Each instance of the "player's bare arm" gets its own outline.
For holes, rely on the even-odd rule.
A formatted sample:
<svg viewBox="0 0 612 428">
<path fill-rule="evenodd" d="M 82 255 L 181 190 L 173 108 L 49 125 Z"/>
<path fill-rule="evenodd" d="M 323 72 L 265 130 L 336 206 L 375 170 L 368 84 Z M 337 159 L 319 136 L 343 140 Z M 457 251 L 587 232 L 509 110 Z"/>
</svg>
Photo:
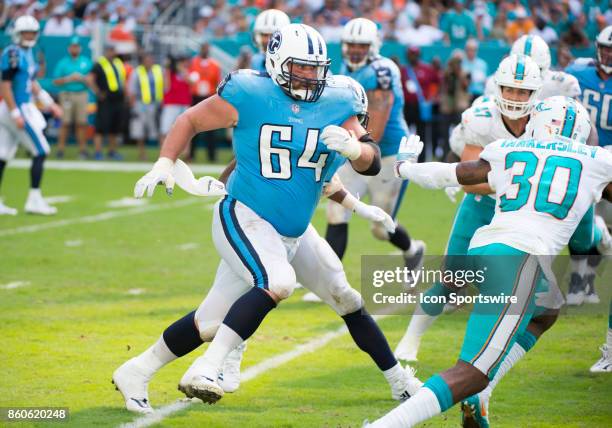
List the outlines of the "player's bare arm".
<svg viewBox="0 0 612 428">
<path fill-rule="evenodd" d="M 231 173 L 235 168 L 236 164 L 236 160 L 235 158 L 230 161 L 230 162 L 223 171 L 220 176 L 219 179 L 222 183 L 227 184 L 227 180 L 228 180 Z"/>
<path fill-rule="evenodd" d="M 178 117 L 163 143 L 160 156 L 173 160 L 177 159 L 192 138 L 198 133 L 218 129 L 234 127 L 238 121 L 238 112 L 232 105 L 217 95 L 214 95 L 190 108 Z"/>
<path fill-rule="evenodd" d="M 587 139 L 586 144 L 590 146 L 599 146 L 599 139 L 598 135 L 597 130 L 593 123 L 591 125 L 591 131 L 588 138 Z"/>
<path fill-rule="evenodd" d="M 602 197 L 608 201 L 608 202 L 612 202 L 612 183 L 609 183 L 604 189 Z"/>
<path fill-rule="evenodd" d="M 479 159 L 479 156 L 483 149 L 482 147 L 470 144 L 466 144 L 462 153 L 461 158 L 461 162 L 467 162 L 477 160 Z M 493 193 L 491 187 L 484 181 L 479 184 L 471 185 L 464 185 L 463 188 L 466 193 L 486 195 Z"/>
<path fill-rule="evenodd" d="M 355 171 L 365 175 L 376 175 L 380 170 L 380 151 L 376 143 L 377 140 L 369 134 L 362 126 L 356 116 L 352 116 L 342 124 L 342 127 L 352 133 L 359 142 L 360 155 L 355 159 L 350 161 Z"/>
<path fill-rule="evenodd" d="M 386 90 L 379 89 L 367 92 L 368 100 L 368 112 L 370 119 L 370 134 L 375 141 L 380 141 L 384 133 L 385 128 L 390 115 L 394 100 L 394 96 L 392 90 Z"/>
</svg>

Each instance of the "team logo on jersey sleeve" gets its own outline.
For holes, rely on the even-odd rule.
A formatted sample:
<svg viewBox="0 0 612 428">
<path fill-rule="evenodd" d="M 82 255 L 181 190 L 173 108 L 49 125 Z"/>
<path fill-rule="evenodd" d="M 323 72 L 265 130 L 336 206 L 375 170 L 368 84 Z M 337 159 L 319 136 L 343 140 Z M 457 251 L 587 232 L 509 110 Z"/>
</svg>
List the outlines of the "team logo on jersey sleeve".
<svg viewBox="0 0 612 428">
<path fill-rule="evenodd" d="M 282 41 L 282 37 L 280 32 L 276 31 L 271 37 L 268 44 L 268 52 L 271 54 L 277 53 L 276 52 L 280 46 Z"/>
</svg>

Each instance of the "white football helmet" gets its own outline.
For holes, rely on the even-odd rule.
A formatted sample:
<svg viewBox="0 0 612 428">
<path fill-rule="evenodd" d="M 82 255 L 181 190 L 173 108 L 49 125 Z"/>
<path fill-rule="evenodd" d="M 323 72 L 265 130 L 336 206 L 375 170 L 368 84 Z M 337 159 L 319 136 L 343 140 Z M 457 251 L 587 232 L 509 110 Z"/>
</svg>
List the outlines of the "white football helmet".
<svg viewBox="0 0 612 428">
<path fill-rule="evenodd" d="M 572 98 L 561 96 L 552 96 L 538 103 L 533 110 L 532 114 L 526 128 L 526 135 L 541 140 L 548 140 L 561 137 L 573 140 L 577 142 L 585 144 L 591 131 L 591 123 L 589 114 L 583 106 Z"/>
<path fill-rule="evenodd" d="M 281 28 L 291 23 L 288 15 L 281 10 L 273 9 L 269 9 L 263 11 L 256 17 L 253 30 L 255 43 L 262 53 L 265 53 L 267 42 L 261 37 L 265 35 L 269 36 Z"/>
<path fill-rule="evenodd" d="M 323 37 L 312 27 L 302 24 L 289 24 L 277 31 L 271 36 L 266 53 L 266 70 L 274 82 L 279 86 L 291 97 L 297 100 L 309 102 L 317 101 L 324 90 L 328 71 L 331 60 L 327 57 L 327 48 Z M 309 66 L 314 67 L 314 77 L 306 77 L 297 75 L 292 69 L 293 65 Z"/>
<path fill-rule="evenodd" d="M 30 48 L 35 46 L 38 38 L 38 34 L 40 30 L 40 26 L 37 20 L 33 17 L 29 15 L 23 15 L 16 19 L 14 24 L 13 31 L 13 39 L 14 43 L 18 44 L 24 47 Z M 32 32 L 37 33 L 35 38 L 32 40 L 22 40 L 21 33 L 25 32 Z"/>
<path fill-rule="evenodd" d="M 528 115 L 531 111 L 538 96 L 542 84 L 542 80 L 540 70 L 536 63 L 528 56 L 512 54 L 502 60 L 494 76 L 495 87 L 494 100 L 503 115 L 511 119 L 517 119 Z M 509 100 L 502 97 L 502 86 L 522 89 L 526 89 L 532 91 L 528 100 L 524 102 Z"/>
<path fill-rule="evenodd" d="M 542 73 L 546 72 L 550 68 L 551 62 L 551 57 L 550 50 L 546 42 L 538 35 L 524 35 L 517 40 L 512 44 L 511 54 L 522 54 L 531 57 L 536 62 Z"/>
<path fill-rule="evenodd" d="M 368 106 L 368 99 L 365 90 L 361 84 L 351 77 L 344 75 L 334 75 L 329 78 L 330 86 L 337 84 L 344 84 L 350 86 L 354 92 L 356 101 L 359 103 L 359 108 L 360 112 L 357 117 L 361 125 L 366 129 L 369 121 Z"/>
<path fill-rule="evenodd" d="M 380 46 L 380 39 L 377 26 L 373 21 L 363 18 L 356 18 L 349 21 L 343 28 L 341 37 L 342 47 L 342 55 L 344 60 L 352 71 L 364 66 L 368 60 L 374 58 L 379 54 Z M 347 43 L 370 45 L 368 52 L 363 58 L 353 58 L 349 55 Z"/>
<path fill-rule="evenodd" d="M 598 67 L 607 74 L 612 74 L 612 25 L 609 25 L 600 32 L 596 39 L 596 55 Z"/>
</svg>

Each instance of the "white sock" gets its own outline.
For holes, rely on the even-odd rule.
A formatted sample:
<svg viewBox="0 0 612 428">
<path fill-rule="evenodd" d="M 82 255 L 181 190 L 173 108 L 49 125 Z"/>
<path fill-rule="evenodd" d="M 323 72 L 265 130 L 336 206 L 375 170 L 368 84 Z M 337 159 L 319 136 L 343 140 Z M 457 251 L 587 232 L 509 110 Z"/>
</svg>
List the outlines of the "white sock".
<svg viewBox="0 0 612 428">
<path fill-rule="evenodd" d="M 28 197 L 42 197 L 42 194 L 40 188 L 30 188 L 29 192 Z"/>
<path fill-rule="evenodd" d="M 225 324 L 221 324 L 213 340 L 204 354 L 203 358 L 205 362 L 205 366 L 201 374 L 211 378 L 212 379 L 217 379 L 220 370 L 227 355 L 243 342 L 243 339 L 232 329 Z"/>
<path fill-rule="evenodd" d="M 587 266 L 587 258 L 585 257 L 578 258 L 572 257 L 570 257 L 571 271 L 571 273 L 576 273 L 580 275 L 582 277 L 585 273 Z"/>
<path fill-rule="evenodd" d="M 608 349 L 612 349 L 612 328 L 608 328 L 607 337 L 607 345 Z"/>
<path fill-rule="evenodd" d="M 391 368 L 384 371 L 383 370 L 383 374 L 385 378 L 390 385 L 393 385 L 396 381 L 404 376 L 404 370 L 399 361 L 396 365 Z"/>
<path fill-rule="evenodd" d="M 429 328 L 438 317 L 427 314 L 419 304 L 417 306 L 409 324 L 406 335 L 412 335 L 420 338 Z"/>
<path fill-rule="evenodd" d="M 152 346 L 135 358 L 136 362 L 143 368 L 149 372 L 149 375 L 152 375 L 168 363 L 178 358 L 177 356 L 173 354 L 167 346 L 162 335 Z"/>
<path fill-rule="evenodd" d="M 526 353 L 525 349 L 522 346 L 515 342 L 514 344 L 502 362 L 498 370 L 493 379 L 489 384 L 480 394 L 485 400 L 489 400 L 493 390 L 499 382 L 518 361 L 523 358 Z"/>
<path fill-rule="evenodd" d="M 433 391 L 426 387 L 423 387 L 413 396 L 379 419 L 373 422 L 370 426 L 373 428 L 404 428 L 411 427 L 417 424 L 441 413 L 441 408 L 437 398 Z"/>
</svg>

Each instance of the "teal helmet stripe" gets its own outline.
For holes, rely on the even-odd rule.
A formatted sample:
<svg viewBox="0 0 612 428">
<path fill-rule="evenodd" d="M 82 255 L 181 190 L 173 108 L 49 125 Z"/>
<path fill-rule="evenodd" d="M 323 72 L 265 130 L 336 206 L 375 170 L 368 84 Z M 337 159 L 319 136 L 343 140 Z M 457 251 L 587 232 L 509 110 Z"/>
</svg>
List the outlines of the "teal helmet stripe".
<svg viewBox="0 0 612 428">
<path fill-rule="evenodd" d="M 567 138 L 571 138 L 575 126 L 576 120 L 576 111 L 575 104 L 572 102 L 567 104 L 567 107 L 564 120 L 563 127 L 560 135 Z"/>
<path fill-rule="evenodd" d="M 517 80 L 521 81 L 524 79 L 525 69 L 524 57 L 519 55 L 518 58 L 515 73 L 515 80 Z"/>
<path fill-rule="evenodd" d="M 532 36 L 528 36 L 526 39 L 525 43 L 524 54 L 528 56 L 532 55 L 531 54 L 532 46 L 532 41 L 533 37 Z"/>
</svg>

